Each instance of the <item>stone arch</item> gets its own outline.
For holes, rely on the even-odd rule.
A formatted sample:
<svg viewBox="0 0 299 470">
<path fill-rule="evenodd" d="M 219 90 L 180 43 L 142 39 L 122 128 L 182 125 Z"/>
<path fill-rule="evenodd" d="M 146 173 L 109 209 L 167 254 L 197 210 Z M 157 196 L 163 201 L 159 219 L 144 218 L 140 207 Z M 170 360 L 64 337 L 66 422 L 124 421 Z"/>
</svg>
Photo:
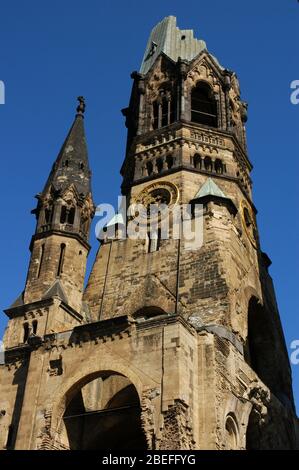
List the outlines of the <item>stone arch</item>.
<svg viewBox="0 0 299 470">
<path fill-rule="evenodd" d="M 262 303 L 262 299 L 257 290 L 254 286 L 250 285 L 248 285 L 244 290 L 244 296 L 247 308 L 251 298 L 254 297 L 258 300 L 258 302 Z"/>
<path fill-rule="evenodd" d="M 163 308 L 153 305 L 149 305 L 151 306 L 146 306 L 138 309 L 133 315 L 134 318 L 138 319 L 142 319 L 146 320 L 155 317 L 163 315 L 167 315 L 167 313 Z"/>
<path fill-rule="evenodd" d="M 64 379 L 63 386 L 60 385 L 55 395 L 57 397 L 56 402 L 52 410 L 51 417 L 52 428 L 55 434 L 58 432 L 66 405 L 67 394 L 79 388 L 97 378 L 104 373 L 110 373 L 112 372 L 127 377 L 130 382 L 133 383 L 137 391 L 140 401 L 142 400 L 143 384 L 140 375 L 138 374 L 121 361 L 119 357 L 115 358 L 110 356 L 102 359 L 98 365 L 92 364 L 88 364 L 88 368 L 83 370 L 85 372 L 79 371 L 69 377 Z"/>
<path fill-rule="evenodd" d="M 227 450 L 237 450 L 239 447 L 239 428 L 236 417 L 234 413 L 231 412 L 226 415 L 224 425 L 225 445 Z"/>
<path fill-rule="evenodd" d="M 274 312 L 270 311 L 257 297 L 251 296 L 248 303 L 247 332 L 245 347 L 245 360 L 254 371 L 262 382 L 278 397 L 283 393 L 285 386 L 283 376 L 282 365 L 277 357 L 277 345 L 280 340 L 277 334 L 277 330 L 273 316 Z"/>
<path fill-rule="evenodd" d="M 153 307 L 152 300 L 155 299 L 155 305 L 158 306 L 167 313 L 173 313 L 175 310 L 175 295 L 159 280 L 157 276 L 151 275 L 147 275 L 140 282 L 138 290 L 135 290 L 125 302 L 122 306 L 122 311 L 127 312 L 129 316 L 133 316 L 137 311 L 149 307 Z"/>
<path fill-rule="evenodd" d="M 227 400 L 222 417 L 223 429 L 223 441 L 224 448 L 227 448 L 226 437 L 226 425 L 227 417 L 231 416 L 235 423 L 237 430 L 237 449 L 245 449 L 246 443 L 246 432 L 247 424 L 252 405 L 249 400 L 241 400 L 234 395 L 235 394 L 230 394 Z"/>
<path fill-rule="evenodd" d="M 140 379 L 133 373 L 126 368 L 118 367 L 117 371 L 111 368 L 100 369 L 76 376 L 73 380 L 69 379 L 64 387 L 57 404 L 52 413 L 53 433 L 54 440 L 59 442 L 62 447 L 73 449 L 122 448 L 139 448 L 146 449 L 146 437 L 143 431 L 141 414 L 142 396 Z M 132 424 L 129 431 L 126 426 L 129 419 Z"/>
</svg>

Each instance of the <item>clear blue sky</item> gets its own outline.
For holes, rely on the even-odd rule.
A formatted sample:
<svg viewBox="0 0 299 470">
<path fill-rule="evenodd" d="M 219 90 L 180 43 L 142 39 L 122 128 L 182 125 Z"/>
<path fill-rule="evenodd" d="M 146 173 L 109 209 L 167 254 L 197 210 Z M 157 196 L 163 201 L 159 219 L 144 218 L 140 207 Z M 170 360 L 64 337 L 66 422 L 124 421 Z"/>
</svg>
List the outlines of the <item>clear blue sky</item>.
<svg viewBox="0 0 299 470">
<path fill-rule="evenodd" d="M 273 261 L 271 272 L 274 280 L 287 343 L 299 338 L 298 293 L 298 144 L 299 105 L 295 106 L 290 103 L 290 82 L 299 78 L 298 56 L 299 4 L 296 0 L 225 0 L 161 0 L 141 1 L 65 0 L 46 2 L 34 0 L 2 0 L 0 8 L 0 79 L 6 84 L 6 105 L 0 105 L 1 205 L 1 307 L 6 308 L 18 296 L 24 286 L 29 257 L 29 242 L 35 226 L 34 216 L 29 214 L 36 202 L 33 197 L 42 187 L 74 116 L 76 97 L 81 94 L 86 97 L 87 107 L 85 120 L 93 178 L 94 202 L 116 202 L 120 184 L 119 170 L 124 156 L 125 144 L 125 128 L 120 109 L 128 104 L 131 85 L 130 73 L 139 67 L 150 30 L 162 18 L 171 14 L 177 16 L 179 28 L 193 28 L 197 37 L 205 40 L 209 49 L 225 67 L 236 71 L 240 80 L 243 99 L 249 102 L 248 141 L 250 158 L 253 163 L 254 200 L 259 212 L 258 219 L 262 245 Z M 293 367 L 294 389 L 298 409 L 299 399 L 299 365 Z M 89 266 L 94 257 L 98 242 L 93 238 Z M 0 324 L 2 333 L 7 319 L 2 314 Z"/>
</svg>

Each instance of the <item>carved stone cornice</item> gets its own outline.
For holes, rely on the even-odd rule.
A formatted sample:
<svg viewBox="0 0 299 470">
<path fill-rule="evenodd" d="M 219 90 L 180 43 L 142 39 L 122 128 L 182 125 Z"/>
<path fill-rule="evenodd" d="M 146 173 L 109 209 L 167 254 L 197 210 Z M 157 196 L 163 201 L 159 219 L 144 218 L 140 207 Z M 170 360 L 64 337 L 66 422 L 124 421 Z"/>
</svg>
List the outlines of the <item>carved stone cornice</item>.
<svg viewBox="0 0 299 470">
<path fill-rule="evenodd" d="M 52 228 L 49 224 L 49 227 L 45 229 L 45 231 L 37 233 L 35 233 L 32 237 L 30 244 L 30 250 L 32 250 L 33 244 L 35 240 L 41 239 L 47 237 L 51 235 L 56 235 L 71 238 L 73 238 L 79 241 L 88 251 L 89 252 L 91 248 L 90 244 L 87 241 L 85 235 L 83 238 L 83 233 L 73 232 L 69 230 L 65 230 L 65 231 Z"/>
<path fill-rule="evenodd" d="M 4 310 L 4 312 L 10 319 L 15 318 L 19 316 L 24 316 L 29 312 L 47 308 L 51 306 L 54 302 L 53 298 L 46 298 L 48 299 L 43 299 L 38 301 L 25 304 L 14 307 L 9 308 Z"/>
<path fill-rule="evenodd" d="M 38 301 L 25 304 L 10 308 L 4 310 L 5 314 L 11 319 L 20 316 L 26 316 L 27 312 L 32 312 L 43 309 L 47 309 L 54 304 L 55 297 L 52 297 L 44 299 Z M 70 306 L 61 300 L 60 306 L 68 313 L 75 318 L 80 321 L 84 318 L 82 315 Z"/>
</svg>

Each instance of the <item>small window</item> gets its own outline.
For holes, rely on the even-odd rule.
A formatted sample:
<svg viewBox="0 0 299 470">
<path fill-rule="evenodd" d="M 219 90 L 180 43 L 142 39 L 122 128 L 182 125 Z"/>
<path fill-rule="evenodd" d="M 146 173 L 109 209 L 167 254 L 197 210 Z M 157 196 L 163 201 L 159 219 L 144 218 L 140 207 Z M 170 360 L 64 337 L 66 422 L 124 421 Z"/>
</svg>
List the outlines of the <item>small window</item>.
<svg viewBox="0 0 299 470">
<path fill-rule="evenodd" d="M 80 162 L 79 167 L 80 170 L 84 170 L 84 163 L 82 162 Z"/>
<path fill-rule="evenodd" d="M 147 172 L 148 176 L 151 176 L 153 173 L 153 166 L 152 161 L 151 163 L 150 161 L 146 163 Z"/>
<path fill-rule="evenodd" d="M 157 129 L 159 126 L 159 105 L 157 101 L 158 100 L 154 101 L 152 107 L 153 105 L 153 129 Z"/>
<path fill-rule="evenodd" d="M 164 97 L 163 96 L 162 103 L 162 127 L 167 126 L 169 122 L 169 104 L 168 100 Z"/>
<path fill-rule="evenodd" d="M 204 163 L 204 167 L 206 171 L 212 171 L 212 162 L 211 158 L 207 156 L 206 158 L 205 156 Z"/>
<path fill-rule="evenodd" d="M 33 320 L 32 325 L 32 332 L 35 336 L 37 333 L 37 327 L 38 323 L 37 320 Z"/>
<path fill-rule="evenodd" d="M 174 164 L 174 160 L 172 156 L 167 156 L 166 159 L 166 164 L 168 169 L 171 169 L 172 168 Z"/>
<path fill-rule="evenodd" d="M 163 88 L 159 90 L 159 96 L 152 104 L 152 108 L 153 124 L 152 122 L 153 129 L 157 129 L 168 125 L 174 122 L 176 113 L 175 105 L 175 101 L 173 97 L 170 89 L 165 89 Z"/>
<path fill-rule="evenodd" d="M 63 242 L 60 246 L 60 254 L 58 266 L 57 271 L 57 277 L 59 277 L 63 272 L 63 268 L 65 252 L 66 245 Z"/>
<path fill-rule="evenodd" d="M 160 173 L 163 169 L 163 161 L 160 157 L 158 160 L 157 158 L 156 164 L 158 173 Z"/>
<path fill-rule="evenodd" d="M 66 159 L 64 162 L 64 166 L 67 167 L 69 166 L 69 160 Z"/>
<path fill-rule="evenodd" d="M 220 159 L 216 159 L 215 164 L 215 169 L 216 173 L 221 174 L 223 174 L 224 170 L 224 166 L 221 160 Z"/>
<path fill-rule="evenodd" d="M 75 213 L 75 208 L 73 207 L 69 209 L 67 219 L 68 224 L 72 224 L 71 225 L 74 223 Z"/>
<path fill-rule="evenodd" d="M 202 160 L 199 154 L 195 154 L 193 158 L 194 168 L 199 169 L 201 169 L 202 164 Z"/>
<path fill-rule="evenodd" d="M 52 219 L 52 215 L 53 213 L 52 208 L 46 208 L 45 211 L 45 223 L 47 224 L 51 223 Z"/>
<path fill-rule="evenodd" d="M 44 256 L 44 252 L 45 246 L 43 243 L 40 250 L 40 255 L 39 262 L 37 278 L 41 277 L 40 276 L 43 260 Z"/>
<path fill-rule="evenodd" d="M 64 224 L 65 222 L 66 224 L 67 216 L 67 207 L 63 205 L 61 208 L 60 223 Z"/>
<path fill-rule="evenodd" d="M 27 322 L 23 324 L 23 343 L 27 343 L 29 336 L 30 330 L 29 325 Z"/>
</svg>

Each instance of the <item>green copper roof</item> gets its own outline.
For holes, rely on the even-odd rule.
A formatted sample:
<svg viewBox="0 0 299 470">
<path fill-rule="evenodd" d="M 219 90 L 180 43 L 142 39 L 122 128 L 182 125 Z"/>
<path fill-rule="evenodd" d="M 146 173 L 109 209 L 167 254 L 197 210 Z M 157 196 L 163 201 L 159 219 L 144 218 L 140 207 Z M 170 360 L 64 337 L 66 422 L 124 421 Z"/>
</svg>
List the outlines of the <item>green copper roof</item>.
<svg viewBox="0 0 299 470">
<path fill-rule="evenodd" d="M 160 53 L 163 52 L 169 57 L 176 62 L 179 58 L 190 61 L 199 54 L 202 50 L 206 49 L 206 44 L 203 40 L 199 40 L 193 37 L 193 30 L 180 30 L 176 25 L 176 17 L 172 16 L 168 16 L 156 25 L 151 32 L 147 45 L 140 70 L 140 73 L 146 74 Z"/>
<path fill-rule="evenodd" d="M 203 197 L 210 195 L 219 197 L 227 199 L 227 197 L 214 181 L 210 178 L 208 178 L 198 192 L 195 197 L 195 199 Z"/>
</svg>

